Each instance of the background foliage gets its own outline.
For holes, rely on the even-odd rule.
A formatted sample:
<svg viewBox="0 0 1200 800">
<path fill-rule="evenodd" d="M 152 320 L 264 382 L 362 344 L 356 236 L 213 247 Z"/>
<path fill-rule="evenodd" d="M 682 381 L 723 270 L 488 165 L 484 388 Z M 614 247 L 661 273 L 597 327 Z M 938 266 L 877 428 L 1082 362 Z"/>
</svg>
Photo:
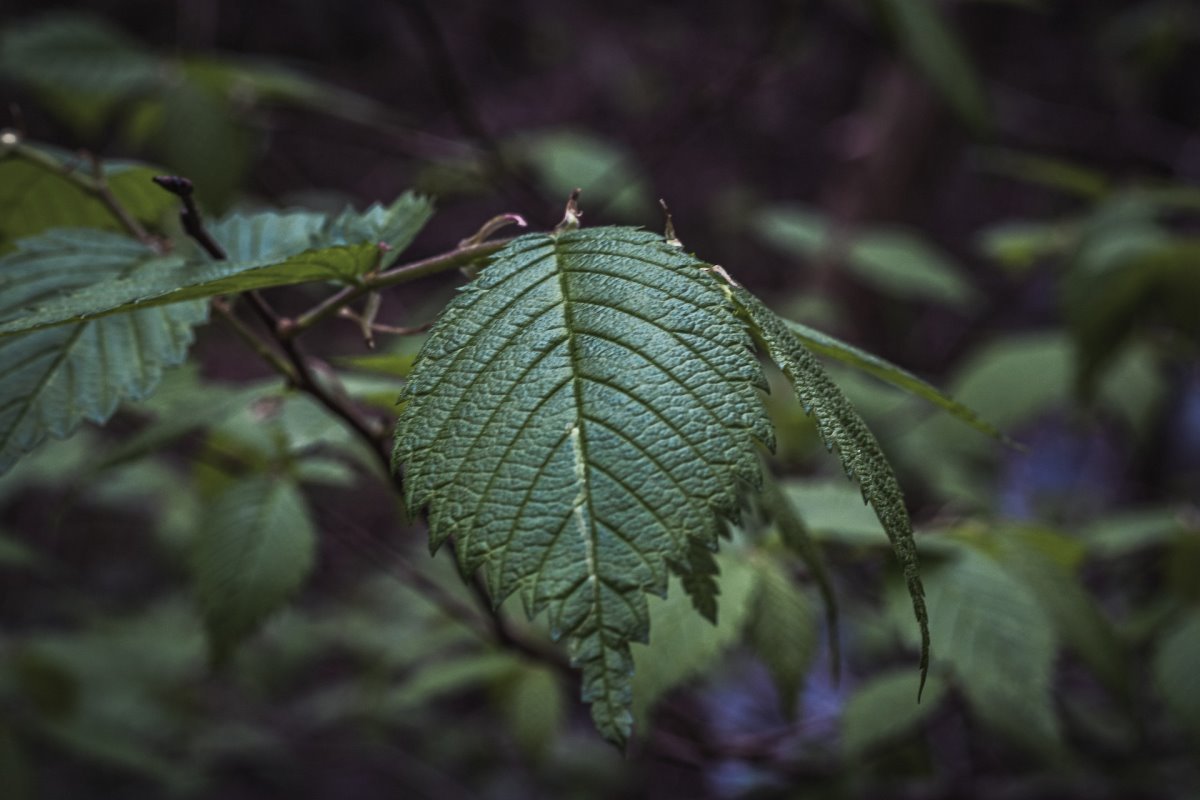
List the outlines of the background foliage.
<svg viewBox="0 0 1200 800">
<path fill-rule="evenodd" d="M 88 4 L 92 17 L 16 0 L 0 34 L 4 124 L 61 147 L 45 152 L 87 166 L 80 148 L 105 156 L 108 183 L 140 222 L 154 229 L 173 226 L 177 200 L 148 182 L 155 162 L 192 180 L 232 260 L 190 277 L 195 297 L 280 283 L 272 242 L 318 241 L 338 251 L 311 264 L 308 279 L 355 277 L 377 266 L 381 237 L 407 260 L 447 250 L 497 212 L 520 212 L 538 229 L 556 223 L 566 191 L 583 185 L 585 221 L 661 226 L 656 196 L 668 199 L 687 248 L 727 267 L 784 315 L 832 332 L 939 385 L 1026 446 L 1006 450 L 921 400 L 832 361 L 832 369 L 898 469 L 922 553 L 935 659 L 921 705 L 913 704 L 917 628 L 885 535 L 776 373 L 768 400 L 779 435 L 778 501 L 797 512 L 767 531 L 738 533 L 722 554 L 719 624 L 696 617 L 679 585 L 651 603 L 652 643 L 634 646 L 637 737 L 624 760 L 593 733 L 572 685 L 548 662 L 501 647 L 444 553 L 429 560 L 420 524 L 403 519 L 375 458 L 309 398 L 287 391 L 223 326 L 202 326 L 204 303 L 146 307 L 129 315 L 94 319 L 0 340 L 12 363 L 97 366 L 97 343 L 139 336 L 148 358 L 78 397 L 40 390 L 0 399 L 3 464 L 37 444 L 11 410 L 36 407 L 43 430 L 76 435 L 35 448 L 0 479 L 0 785 L 14 797 L 610 797 L 1191 797 L 1199 790 L 1200 694 L 1193 676 L 1200 661 L 1200 252 L 1197 248 L 1200 14 L 1185 0 L 716 3 L 297 4 L 287 16 L 261 5 L 201 2 Z M 102 206 L 65 180 L 10 159 L 0 161 L 0 251 L 22 266 L 0 280 L 59 297 L 59 320 L 78 316 L 63 276 L 143 268 L 173 289 L 170 264 L 130 245 Z M 383 335 L 370 353 L 355 322 L 333 318 L 312 346 L 355 399 L 390 416 L 420 341 Z M 419 326 L 444 305 L 457 281 L 448 275 L 387 292 L 380 320 Z M 324 296 L 321 285 L 271 290 L 280 308 L 295 314 Z M 836 594 L 841 676 L 836 681 L 821 581 Z M 803 531 L 823 546 L 824 572 L 795 550 Z M 427 215 L 405 188 L 436 197 L 439 212 L 413 241 Z M 505 606 L 516 632 L 540 643 L 544 633 Z M 63 227 L 97 227 L 84 254 Z M 264 564 L 251 576 L 229 565 Z"/>
</svg>

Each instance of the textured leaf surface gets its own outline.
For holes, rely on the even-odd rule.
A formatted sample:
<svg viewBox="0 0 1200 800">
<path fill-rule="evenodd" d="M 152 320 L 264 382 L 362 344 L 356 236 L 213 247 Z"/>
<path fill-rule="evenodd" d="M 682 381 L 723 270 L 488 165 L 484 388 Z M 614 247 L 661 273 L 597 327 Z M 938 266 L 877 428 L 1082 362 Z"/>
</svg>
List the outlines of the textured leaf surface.
<svg viewBox="0 0 1200 800">
<path fill-rule="evenodd" d="M 517 238 L 450 304 L 432 332 L 411 377 L 397 435 L 396 463 L 405 469 L 409 507 L 427 507 L 434 547 L 453 535 L 464 574 L 481 568 L 497 603 L 518 590 L 529 614 L 548 611 L 553 634 L 567 636 L 571 657 L 583 671 L 583 695 L 601 732 L 621 743 L 630 735 L 630 641 L 646 641 L 650 629 L 645 592 L 665 593 L 669 565 L 684 569 L 693 540 L 715 549 L 723 517 L 737 514 L 741 486 L 758 482 L 757 443 L 771 440 L 770 426 L 755 388 L 765 385 L 748 336 L 720 283 L 701 263 L 667 245 L 660 236 L 629 229 L 601 228 Z"/>
<path fill-rule="evenodd" d="M 61 438 L 72 434 L 83 420 L 106 422 L 122 400 L 145 398 L 157 385 L 164 368 L 182 362 L 192 339 L 192 327 L 206 319 L 205 304 L 187 303 L 88 322 L 67 324 L 51 329 L 0 339 L 0 472 L 6 471 L 20 457 L 50 435 Z M 132 282 L 172 265 L 135 240 L 105 231 L 57 229 L 20 242 L 19 249 L 0 260 L 0 325 L 20 320 L 24 308 L 97 280 L 121 276 Z"/>
<path fill-rule="evenodd" d="M 174 261 L 134 275 L 117 274 L 29 306 L 28 313 L 0 323 L 0 336 L 52 327 L 69 322 L 219 295 L 314 281 L 348 282 L 381 265 L 380 241 L 392 249 L 383 255 L 391 259 L 408 245 L 432 212 L 428 200 L 406 193 L 386 209 L 376 205 L 364 213 L 346 212 L 333 219 L 310 212 L 275 213 L 267 212 L 248 216 L 234 215 L 212 226 L 210 233 L 226 248 L 229 260 Z"/>
<path fill-rule="evenodd" d="M 223 660 L 238 641 L 254 631 L 262 621 L 296 592 L 313 565 L 316 536 L 306 503 L 295 483 L 268 475 L 256 475 L 237 479 L 214 500 L 198 534 L 192 564 L 195 584 L 217 661 Z"/>
<path fill-rule="evenodd" d="M 754 296 L 740 286 L 733 286 L 732 294 L 771 357 L 790 380 L 805 411 L 812 414 L 827 448 L 837 450 L 848 476 L 859 483 L 864 500 L 874 508 L 901 565 L 921 636 L 921 680 L 923 685 L 928 669 L 930 647 L 928 622 L 919 570 L 919 562 L 911 523 L 900 488 L 891 467 L 876 440 L 847 398 L 828 376 L 816 358 L 790 331 L 786 323 Z"/>
</svg>

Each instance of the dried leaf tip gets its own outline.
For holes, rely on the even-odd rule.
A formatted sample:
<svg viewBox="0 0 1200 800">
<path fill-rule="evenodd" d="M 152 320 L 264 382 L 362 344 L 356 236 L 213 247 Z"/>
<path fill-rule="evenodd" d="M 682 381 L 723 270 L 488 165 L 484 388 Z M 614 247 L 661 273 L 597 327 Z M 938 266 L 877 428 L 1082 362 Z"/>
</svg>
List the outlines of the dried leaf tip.
<svg viewBox="0 0 1200 800">
<path fill-rule="evenodd" d="M 660 198 L 659 203 L 664 213 L 665 217 L 664 239 L 668 245 L 682 249 L 684 244 L 677 236 L 673 222 L 673 217 L 667 204 L 665 199 Z"/>
<path fill-rule="evenodd" d="M 582 188 L 576 188 L 571 193 L 567 200 L 563 220 L 554 228 L 554 233 L 558 234 L 566 231 L 578 229 L 582 215 L 578 205 L 578 200 L 582 192 Z"/>
<path fill-rule="evenodd" d="M 477 232 L 459 242 L 459 247 L 467 247 L 481 244 L 498 231 L 509 225 L 515 225 L 522 228 L 528 227 L 528 223 L 521 215 L 513 213 L 505 213 L 493 217 L 483 224 Z"/>
</svg>

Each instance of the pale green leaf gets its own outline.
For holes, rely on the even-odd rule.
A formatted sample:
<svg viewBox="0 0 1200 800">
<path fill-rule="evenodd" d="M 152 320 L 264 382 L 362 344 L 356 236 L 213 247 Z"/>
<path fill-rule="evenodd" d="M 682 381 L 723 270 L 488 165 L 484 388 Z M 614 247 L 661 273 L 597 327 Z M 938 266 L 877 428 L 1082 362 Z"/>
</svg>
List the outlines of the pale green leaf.
<svg viewBox="0 0 1200 800">
<path fill-rule="evenodd" d="M 756 564 L 760 572 L 758 589 L 747 631 L 750 643 L 772 675 L 785 713 L 793 715 L 800 690 L 817 650 L 819 621 L 815 605 L 809 595 L 799 587 L 784 568 L 771 560 Z M 913 701 L 910 674 L 909 699 Z"/>
<path fill-rule="evenodd" d="M 1196 671 L 1200 661 L 1200 610 L 1193 609 L 1162 637 L 1153 659 L 1153 673 L 1159 691 L 1170 716 L 1190 732 L 1196 741 L 1200 742 L 1200 688 L 1197 684 Z"/>
<path fill-rule="evenodd" d="M 909 392 L 931 403 L 983 433 L 998 439 L 1006 440 L 1005 436 L 994 426 L 980 417 L 974 410 L 909 372 L 885 360 L 801 323 L 785 320 L 789 329 L 806 347 L 816 353 L 830 357 L 863 371 L 878 379 Z"/>
<path fill-rule="evenodd" d="M 50 328 L 70 322 L 220 295 L 315 281 L 353 282 L 362 274 L 376 268 L 408 244 L 432 212 L 428 201 L 407 193 L 385 209 L 374 207 L 359 215 L 349 211 L 333 219 L 309 212 L 266 212 L 247 216 L 235 214 L 213 225 L 210 233 L 228 252 L 230 260 L 163 261 L 154 269 L 139 270 L 136 275 L 119 273 L 71 287 L 76 290 L 45 299 L 35 297 L 25 301 L 27 312 L 0 323 L 0 336 Z M 86 246 L 86 234 L 75 234 L 77 249 Z M 378 243 L 386 243 L 392 249 L 384 254 Z"/>
<path fill-rule="evenodd" d="M 633 647 L 633 713 L 640 730 L 645 732 L 652 706 L 667 692 L 710 670 L 721 655 L 739 639 L 752 611 L 760 583 L 757 565 L 738 553 L 717 556 L 720 580 L 721 612 L 716 624 L 694 613 L 688 598 L 681 592 L 671 591 L 665 599 L 651 598 L 649 605 L 653 637 L 648 645 Z M 803 620 L 792 619 L 788 624 L 803 627 Z"/>
<path fill-rule="evenodd" d="M 842 749 L 848 759 L 859 759 L 882 746 L 899 743 L 938 710 L 945 696 L 945 685 L 937 672 L 932 673 L 920 704 L 913 699 L 911 674 L 904 670 L 893 670 L 873 677 L 858 688 L 848 701 L 842 719 Z"/>
<path fill-rule="evenodd" d="M 313 566 L 316 535 L 304 496 L 292 482 L 262 473 L 238 478 L 213 500 L 198 530 L 191 562 L 196 594 L 202 608 L 216 661 L 224 660 L 239 641 L 255 631 L 263 621 L 297 592 Z"/>
<path fill-rule="evenodd" d="M 26 143 L 22 147 L 44 157 L 38 160 L 23 158 L 14 153 L 0 158 L 0 254 L 11 249 L 15 240 L 34 235 L 54 227 L 79 227 L 123 230 L 121 224 L 99 199 L 83 190 L 61 172 L 78 172 L 91 177 L 92 165 L 79 155 L 51 147 Z M 178 200 L 155 185 L 151 179 L 164 171 L 138 162 L 108 161 L 103 164 L 103 174 L 112 194 L 133 217 L 146 225 L 157 226 L 177 208 Z"/>
<path fill-rule="evenodd" d="M 789 379 L 803 408 L 814 417 L 819 431 L 828 449 L 836 449 L 849 478 L 858 482 L 864 499 L 874 508 L 901 566 L 921 635 L 921 679 L 923 684 L 928 669 L 929 657 L 929 630 L 919 570 L 919 561 L 911 523 L 901 490 L 890 465 L 874 436 L 845 396 L 828 376 L 816 358 L 791 332 L 784 321 L 744 288 L 734 285 L 731 292 L 768 354 Z"/>
<path fill-rule="evenodd" d="M 1056 639 L 1052 620 L 1026 586 L 1009 575 L 1000 565 L 987 556 L 966 550 L 961 557 L 927 574 L 930 627 L 939 644 L 938 661 L 948 667 L 980 722 L 1017 744 L 1043 756 L 1054 756 L 1061 746 L 1061 732 L 1052 690 L 1053 667 L 1056 655 Z"/>
<path fill-rule="evenodd" d="M 396 463 L 404 468 L 409 508 L 428 507 L 432 543 L 436 547 L 453 535 L 464 575 L 481 568 L 496 602 L 519 591 L 528 613 L 548 612 L 553 635 L 567 637 L 572 660 L 583 670 L 583 694 L 602 733 L 623 743 L 631 729 L 630 641 L 646 641 L 650 624 L 645 592 L 664 594 L 670 566 L 684 566 L 693 540 L 715 549 L 723 518 L 736 515 L 743 489 L 758 482 L 757 442 L 771 441 L 770 425 L 756 391 L 765 384 L 748 337 L 718 279 L 699 262 L 664 243 L 662 237 L 630 229 L 604 228 L 523 236 L 512 243 L 449 305 L 430 335 L 410 378 L 397 434 Z"/>
<path fill-rule="evenodd" d="M 566 714 L 562 688 L 558 676 L 544 667 L 529 667 L 519 671 L 510 682 L 500 687 L 500 705 L 515 739 L 526 753 L 536 758 L 542 756 L 559 736 Z"/>
<path fill-rule="evenodd" d="M 38 445 L 48 435 L 63 438 L 74 432 L 83 420 L 105 423 L 122 401 L 143 399 L 155 389 L 165 368 L 183 361 L 192 339 L 192 327 L 207 318 L 207 307 L 200 303 L 185 303 L 87 322 L 67 322 L 54 328 L 0 339 L 0 473 L 6 470 L 22 455 Z M 26 307 L 52 302 L 64 292 L 83 291 L 96 282 L 119 280 L 137 284 L 141 279 L 172 268 L 179 261 L 159 258 L 138 241 L 105 231 L 56 229 L 20 242 L 19 249 L 0 260 L 0 326 L 22 326 Z"/>
<path fill-rule="evenodd" d="M 885 533 L 878 518 L 869 507 L 862 505 L 860 491 L 850 484 L 834 480 L 806 480 L 802 481 L 789 481 L 784 488 L 791 502 L 796 507 L 816 539 L 822 542 L 834 542 L 855 546 L 873 546 L 885 544 Z"/>
</svg>

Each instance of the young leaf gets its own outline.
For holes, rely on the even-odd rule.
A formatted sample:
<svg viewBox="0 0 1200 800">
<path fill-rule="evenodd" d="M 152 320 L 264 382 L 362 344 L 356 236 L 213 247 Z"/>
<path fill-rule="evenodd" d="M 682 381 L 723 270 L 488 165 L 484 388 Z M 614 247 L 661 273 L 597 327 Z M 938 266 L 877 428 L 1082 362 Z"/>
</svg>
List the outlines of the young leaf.
<svg viewBox="0 0 1200 800">
<path fill-rule="evenodd" d="M 215 499 L 199 530 L 192 561 L 195 586 L 208 630 L 215 661 L 223 661 L 234 647 L 297 591 L 313 565 L 316 536 L 306 502 L 293 482 L 265 474 L 242 477 L 233 482 Z"/>
<path fill-rule="evenodd" d="M 192 327 L 207 318 L 205 304 L 185 303 L 89 322 L 73 322 L 51 329 L 0 339 L 0 474 L 19 458 L 50 435 L 63 438 L 73 433 L 84 419 L 103 424 L 123 399 L 143 399 L 155 389 L 164 369 L 182 361 L 192 340 Z M 84 289 L 93 282 L 119 278 L 136 284 L 141 276 L 170 268 L 176 261 L 161 259 L 141 243 L 127 237 L 103 231 L 56 229 L 18 243 L 18 250 L 0 260 L 0 320 L 19 325 L 25 307 L 40 302 L 50 302 L 61 293 Z"/>
<path fill-rule="evenodd" d="M 901 565 L 921 636 L 921 684 L 923 688 L 928 669 L 930 648 L 928 622 L 919 570 L 919 562 L 910 519 L 896 478 L 878 443 L 847 398 L 828 376 L 816 358 L 791 332 L 786 323 L 743 287 L 731 286 L 731 293 L 766 351 L 790 380 L 805 411 L 813 415 L 827 449 L 837 449 L 848 477 L 859 482 L 864 500 L 874 508 Z"/>
<path fill-rule="evenodd" d="M 554 636 L 567 636 L 572 660 L 583 670 L 583 695 L 601 732 L 621 744 L 631 734 L 631 641 L 646 641 L 650 627 L 645 592 L 665 593 L 669 565 L 685 565 L 693 540 L 715 549 L 722 518 L 736 516 L 742 486 L 759 482 L 756 442 L 770 442 L 772 431 L 756 389 L 766 384 L 749 339 L 719 281 L 701 263 L 666 244 L 660 236 L 630 229 L 601 228 L 524 236 L 514 241 L 450 304 L 434 328 L 411 375 L 397 432 L 395 463 L 405 468 L 408 506 L 414 511 L 427 506 L 433 547 L 454 535 L 463 574 L 481 568 L 496 603 L 518 590 L 529 614 L 548 611 Z"/>
<path fill-rule="evenodd" d="M 134 275 L 114 274 L 42 301 L 20 316 L 0 322 L 0 336 L 50 328 L 67 323 L 184 301 L 271 287 L 317 281 L 351 282 L 406 246 L 432 213 L 428 200 L 406 193 L 385 210 L 375 206 L 360 215 L 349 211 L 332 220 L 307 212 L 280 213 L 268 212 L 247 216 L 235 215 L 214 225 L 210 233 L 229 252 L 230 260 L 172 261 Z M 391 250 L 383 253 L 379 243 L 387 243 Z"/>
</svg>

